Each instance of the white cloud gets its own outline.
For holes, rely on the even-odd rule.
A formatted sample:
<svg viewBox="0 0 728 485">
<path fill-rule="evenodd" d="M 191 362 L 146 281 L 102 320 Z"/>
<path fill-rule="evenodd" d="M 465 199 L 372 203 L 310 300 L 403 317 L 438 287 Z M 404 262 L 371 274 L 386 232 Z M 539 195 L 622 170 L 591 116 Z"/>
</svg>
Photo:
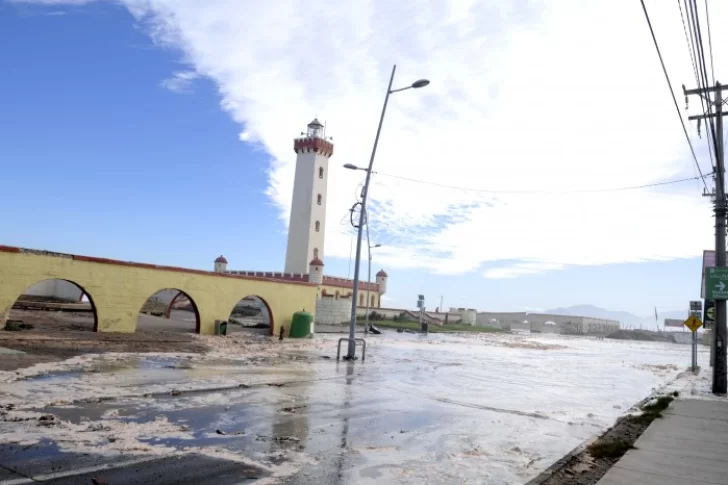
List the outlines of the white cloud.
<svg viewBox="0 0 728 485">
<path fill-rule="evenodd" d="M 339 223 L 351 204 L 361 175 L 339 168 L 343 163 L 367 164 L 392 61 L 399 63 L 395 87 L 422 77 L 431 78 L 432 85 L 392 96 L 374 168 L 380 172 L 465 187 L 497 189 L 500 193 L 487 194 L 422 185 L 378 175 L 373 178 L 372 236 L 383 245 L 377 259 L 391 267 L 424 267 L 439 273 L 463 273 L 501 260 L 501 268 L 484 270 L 487 278 L 515 277 L 577 265 L 591 265 L 698 256 L 710 242 L 712 232 L 709 205 L 695 182 L 658 190 L 570 194 L 571 190 L 628 186 L 693 175 L 692 161 L 669 95 L 639 3 L 632 0 L 487 1 L 373 0 L 298 2 L 291 0 L 121 0 L 158 44 L 180 48 L 185 62 L 218 85 L 223 109 L 244 128 L 241 140 L 254 140 L 271 155 L 269 196 L 280 208 L 280 220 L 287 224 L 295 161 L 290 142 L 316 114 L 325 121 L 336 146 L 330 169 L 326 256 L 349 258 L 350 232 Z M 694 85 L 677 6 L 653 0 L 647 3 L 674 85 Z M 728 3 L 711 2 L 711 19 L 726 18 Z M 725 45 L 728 39 L 721 29 L 713 28 L 713 45 Z M 549 194 L 507 194 L 502 191 L 532 191 L 549 190 Z"/>
<path fill-rule="evenodd" d="M 173 92 L 180 94 L 187 94 L 191 92 L 191 86 L 192 82 L 200 77 L 199 73 L 192 71 L 178 71 L 168 78 L 163 80 L 160 84 L 160 86 Z"/>
<path fill-rule="evenodd" d="M 546 271 L 560 270 L 564 268 L 564 264 L 536 262 L 538 263 L 516 263 L 506 267 L 489 269 L 484 272 L 484 277 L 492 279 L 501 279 L 514 278 L 527 275 L 536 274 Z"/>
</svg>

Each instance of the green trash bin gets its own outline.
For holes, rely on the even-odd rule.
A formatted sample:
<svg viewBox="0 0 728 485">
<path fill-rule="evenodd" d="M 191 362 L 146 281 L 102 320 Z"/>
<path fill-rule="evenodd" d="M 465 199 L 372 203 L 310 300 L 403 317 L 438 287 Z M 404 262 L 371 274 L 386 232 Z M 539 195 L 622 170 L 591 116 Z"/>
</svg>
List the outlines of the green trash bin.
<svg viewBox="0 0 728 485">
<path fill-rule="evenodd" d="M 216 320 L 215 323 L 215 334 L 221 336 L 226 336 L 227 332 L 227 321 Z"/>
<path fill-rule="evenodd" d="M 305 338 L 311 335 L 312 331 L 313 317 L 311 313 L 303 311 L 298 311 L 293 314 L 289 335 L 290 338 Z"/>
</svg>

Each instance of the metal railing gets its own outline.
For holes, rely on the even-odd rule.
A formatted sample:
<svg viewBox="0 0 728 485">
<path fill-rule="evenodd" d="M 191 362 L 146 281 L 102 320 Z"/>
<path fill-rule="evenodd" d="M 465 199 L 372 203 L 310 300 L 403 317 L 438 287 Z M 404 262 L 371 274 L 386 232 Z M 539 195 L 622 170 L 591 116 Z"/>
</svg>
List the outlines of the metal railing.
<svg viewBox="0 0 728 485">
<path fill-rule="evenodd" d="M 365 359 L 366 349 L 366 341 L 361 338 L 354 338 L 354 348 L 357 342 L 361 344 L 362 348 L 362 361 L 366 360 Z M 348 338 L 340 338 L 338 342 L 337 349 L 337 358 L 336 356 L 337 361 L 340 360 L 341 348 L 341 344 L 344 340 L 348 342 L 352 339 Z"/>
</svg>

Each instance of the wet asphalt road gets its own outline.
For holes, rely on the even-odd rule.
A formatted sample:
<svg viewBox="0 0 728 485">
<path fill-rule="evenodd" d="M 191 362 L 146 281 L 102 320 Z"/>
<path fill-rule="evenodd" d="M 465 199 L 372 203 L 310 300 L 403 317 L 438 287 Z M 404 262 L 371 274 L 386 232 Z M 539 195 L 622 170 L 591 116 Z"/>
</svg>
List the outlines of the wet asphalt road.
<svg viewBox="0 0 728 485">
<path fill-rule="evenodd" d="M 34 409 L 55 416 L 61 421 L 46 428 L 40 422 L 0 423 L 9 434 L 19 427 L 24 431 L 11 439 L 0 434 L 0 485 L 47 484 L 91 484 L 93 479 L 110 484 L 249 484 L 283 472 L 282 485 L 327 484 L 426 483 L 436 485 L 459 483 L 523 483 L 609 423 L 659 381 L 652 373 L 624 362 L 631 358 L 638 364 L 675 360 L 673 347 L 645 346 L 635 353 L 634 344 L 579 341 L 556 349 L 451 344 L 443 337 L 422 342 L 403 336 L 389 336 L 403 342 L 387 347 L 373 345 L 365 363 L 347 364 L 308 354 L 307 360 L 266 367 L 207 362 L 196 366 L 176 366 L 173 358 L 144 358 L 131 369 L 111 367 L 86 375 L 80 386 L 78 371 L 47 375 L 15 384 L 18 392 L 35 392 L 46 403 L 48 390 L 75 386 L 81 393 L 88 389 L 103 397 L 104 385 L 131 386 L 140 392 L 127 397 Z M 258 383 L 216 391 L 199 391 L 143 395 L 147 382 L 168 381 L 170 390 L 179 382 L 208 378 L 212 374 L 236 382 Z M 58 445 L 46 439 L 34 445 L 10 444 L 38 436 L 55 436 Z M 592 359 L 595 351 L 611 352 L 609 359 Z M 163 428 L 153 424 L 160 418 L 171 424 Z M 124 455 L 110 455 L 117 444 Z M 250 465 L 230 457 L 245 458 Z"/>
<path fill-rule="evenodd" d="M 0 445 L 0 485 L 18 485 L 42 483 L 57 485 L 69 485 L 92 484 L 94 477 L 100 483 L 133 485 L 156 484 L 162 485 L 173 484 L 208 484 L 227 485 L 253 483 L 258 479 L 266 476 L 266 472 L 256 468 L 231 461 L 198 455 L 190 455 L 182 457 L 137 457 L 120 459 L 93 455 L 82 455 L 69 453 L 53 454 L 54 444 L 42 444 L 29 450 L 14 446 Z"/>
</svg>

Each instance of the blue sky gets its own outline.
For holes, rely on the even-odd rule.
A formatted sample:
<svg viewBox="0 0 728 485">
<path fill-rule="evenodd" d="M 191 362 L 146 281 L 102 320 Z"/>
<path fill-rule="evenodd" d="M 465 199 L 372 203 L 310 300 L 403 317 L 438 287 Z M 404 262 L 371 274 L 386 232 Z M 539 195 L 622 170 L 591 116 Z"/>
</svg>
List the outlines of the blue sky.
<svg viewBox="0 0 728 485">
<path fill-rule="evenodd" d="M 0 82 L 0 159 L 3 163 L 2 244 L 196 268 L 212 268 L 213 258 L 224 253 L 232 269 L 282 270 L 285 254 L 287 209 L 292 180 L 292 140 L 315 115 L 327 120 L 337 148 L 331 164 L 326 273 L 350 276 L 350 235 L 339 223 L 351 203 L 359 177 L 338 167 L 345 162 L 366 163 L 390 58 L 377 59 L 371 73 L 349 78 L 350 69 L 336 68 L 337 51 L 305 63 L 307 52 L 288 49 L 301 43 L 295 35 L 280 46 L 235 41 L 238 30 L 224 25 L 215 31 L 216 14 L 232 17 L 218 1 L 202 14 L 182 2 L 172 8 L 175 25 L 163 24 L 159 8 L 130 0 L 119 3 L 46 1 L 0 3 L 0 54 L 5 69 Z M 699 294 L 701 252 L 711 244 L 712 214 L 695 181 L 658 191 L 630 191 L 586 196 L 557 194 L 575 187 L 623 187 L 695 174 L 650 45 L 639 38 L 643 56 L 633 62 L 646 64 L 645 92 L 659 91 L 653 101 L 665 114 L 636 136 L 630 126 L 618 130 L 607 124 L 596 140 L 539 138 L 550 123 L 513 125 L 508 134 L 522 128 L 544 156 L 532 162 L 498 148 L 481 154 L 466 140 L 490 144 L 469 128 L 482 113 L 484 134 L 499 120 L 499 100 L 511 98 L 495 76 L 486 96 L 468 84 L 455 84 L 440 55 L 418 58 L 419 50 L 398 37 L 391 37 L 403 62 L 399 76 L 416 79 L 429 71 L 434 88 L 421 94 L 399 93 L 387 117 L 372 194 L 374 239 L 385 244 L 373 264 L 389 271 L 389 306 L 413 306 L 417 293 L 425 293 L 429 306 L 463 306 L 489 310 L 533 310 L 587 303 L 649 316 L 654 305 L 663 311 L 681 309 Z M 476 193 L 402 181 L 388 174 L 470 188 L 542 190 L 549 186 L 555 193 L 529 195 Z M 578 174 L 582 157 L 593 144 L 592 157 L 616 157 L 608 146 L 633 143 L 625 168 L 600 162 Z M 376 57 L 372 41 L 362 37 L 355 47 L 365 68 Z M 524 23 L 553 18 L 536 11 L 533 17 L 505 17 L 521 30 Z M 568 106 L 559 101 L 567 131 L 580 129 Z M 306 81 L 266 91 L 274 80 L 288 76 Z M 497 43 L 508 41 L 514 50 L 522 39 L 489 34 Z M 512 58 L 505 57 L 491 61 L 511 73 Z M 475 37 L 458 39 L 467 50 L 478 47 Z M 444 29 L 430 32 L 435 38 L 456 34 Z M 657 149 L 637 144 L 666 139 Z M 448 137 L 439 141 L 432 133 L 442 133 L 447 121 Z M 433 122 L 415 126 L 412 121 L 432 116 Z M 624 97 L 628 88 L 617 85 L 615 96 Z M 433 153 L 446 161 L 424 162 Z M 652 109 L 651 99 L 642 97 L 646 109 Z M 201 26 L 184 20 L 196 15 Z"/>
</svg>

